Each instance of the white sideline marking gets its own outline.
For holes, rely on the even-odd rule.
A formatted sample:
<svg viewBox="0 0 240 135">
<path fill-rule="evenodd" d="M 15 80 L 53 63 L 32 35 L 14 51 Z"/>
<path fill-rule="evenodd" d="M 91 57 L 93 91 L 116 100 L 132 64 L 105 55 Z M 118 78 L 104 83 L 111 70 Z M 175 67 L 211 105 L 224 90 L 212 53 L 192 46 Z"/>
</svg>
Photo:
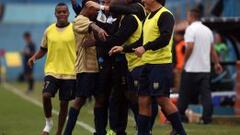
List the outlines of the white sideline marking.
<svg viewBox="0 0 240 135">
<path fill-rule="evenodd" d="M 9 90 L 13 93 L 19 96 L 27 101 L 28 101 L 39 107 L 43 108 L 42 103 L 26 95 L 18 89 L 11 85 L 7 83 L 5 83 L 3 84 L 4 88 L 5 88 Z M 76 124 L 80 126 L 90 132 L 93 133 L 95 132 L 95 129 L 89 125 L 81 121 L 77 121 L 77 123 Z M 60 113 L 56 110 L 54 109 L 52 110 L 53 114 L 57 115 Z"/>
</svg>

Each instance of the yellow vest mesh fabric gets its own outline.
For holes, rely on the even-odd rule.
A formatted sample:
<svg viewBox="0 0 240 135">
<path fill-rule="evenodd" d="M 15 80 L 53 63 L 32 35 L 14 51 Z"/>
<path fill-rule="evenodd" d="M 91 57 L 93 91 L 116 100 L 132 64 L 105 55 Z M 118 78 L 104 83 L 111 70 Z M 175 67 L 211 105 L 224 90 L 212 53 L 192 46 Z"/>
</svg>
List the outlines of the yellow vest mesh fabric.
<svg viewBox="0 0 240 135">
<path fill-rule="evenodd" d="M 136 53 L 126 53 L 125 55 L 128 62 L 128 67 L 130 71 L 137 67 L 142 66 L 140 65 L 144 65 L 143 64 L 141 60 L 142 59 L 138 57 L 134 54 Z M 133 15 L 135 18 L 138 24 L 138 25 L 137 29 L 127 41 L 125 44 L 129 45 L 137 41 L 141 38 L 142 30 L 142 23 L 136 15 Z"/>
<path fill-rule="evenodd" d="M 143 60 L 144 64 L 163 64 L 172 63 L 172 53 L 173 35 L 169 43 L 166 47 L 156 50 L 157 51 L 148 50 L 144 53 L 142 57 L 142 62 Z M 149 42 L 151 42 L 157 39 L 161 34 L 158 25 L 158 21 L 163 12 L 168 12 L 172 14 L 169 10 L 164 7 L 162 7 L 150 20 L 148 15 L 144 23 L 143 28 L 143 45 L 145 45 Z"/>
<path fill-rule="evenodd" d="M 46 33 L 46 40 L 48 52 L 47 53 L 47 58 L 45 64 L 45 74 L 48 75 L 58 76 L 62 76 L 62 78 L 71 78 L 75 76 L 75 68 L 76 52 L 76 48 L 75 37 L 73 31 L 72 24 L 69 25 L 65 28 L 64 29 L 56 27 L 56 24 L 52 24 L 47 28 Z"/>
</svg>

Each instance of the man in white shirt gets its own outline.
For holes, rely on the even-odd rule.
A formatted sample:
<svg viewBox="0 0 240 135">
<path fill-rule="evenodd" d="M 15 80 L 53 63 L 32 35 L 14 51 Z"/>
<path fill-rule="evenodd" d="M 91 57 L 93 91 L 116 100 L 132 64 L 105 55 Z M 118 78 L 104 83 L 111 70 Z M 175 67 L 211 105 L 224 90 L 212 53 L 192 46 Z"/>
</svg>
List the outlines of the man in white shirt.
<svg viewBox="0 0 240 135">
<path fill-rule="evenodd" d="M 218 74 L 222 72 L 222 67 L 219 63 L 218 57 L 213 47 L 213 34 L 211 30 L 200 22 L 201 15 L 200 11 L 196 9 L 193 9 L 188 12 L 187 18 L 190 25 L 187 27 L 184 38 L 187 45 L 186 51 L 185 58 L 184 72 L 182 74 L 180 90 L 179 94 L 178 107 L 180 113 L 182 117 L 182 122 L 188 122 L 186 115 L 185 117 L 185 112 L 190 102 L 194 101 L 198 101 L 199 97 L 203 106 L 203 112 L 202 119 L 204 124 L 207 124 L 211 122 L 213 109 L 212 105 L 210 85 L 210 78 L 211 62 L 210 58 L 212 58 L 214 65 L 215 70 Z"/>
</svg>

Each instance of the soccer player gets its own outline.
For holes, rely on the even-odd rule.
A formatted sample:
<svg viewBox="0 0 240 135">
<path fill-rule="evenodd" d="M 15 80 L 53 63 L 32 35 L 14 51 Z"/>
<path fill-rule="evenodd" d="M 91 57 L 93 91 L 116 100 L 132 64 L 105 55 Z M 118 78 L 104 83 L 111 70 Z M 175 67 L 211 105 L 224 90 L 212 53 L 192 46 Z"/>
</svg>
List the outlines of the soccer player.
<svg viewBox="0 0 240 135">
<path fill-rule="evenodd" d="M 82 5 L 83 7 L 79 15 L 74 19 L 73 24 L 74 33 L 76 38 L 77 46 L 77 57 L 76 61 L 75 68 L 77 75 L 76 97 L 71 108 L 69 112 L 69 118 L 63 135 L 71 135 L 77 120 L 78 115 L 82 107 L 85 103 L 87 98 L 93 95 L 95 96 L 95 104 L 94 109 L 98 109 L 102 107 L 102 93 L 98 89 L 99 85 L 98 84 L 98 71 L 99 73 L 97 58 L 95 42 L 94 33 L 97 33 L 97 37 L 101 39 L 101 40 L 105 40 L 107 33 L 102 29 L 97 26 L 92 20 L 94 20 L 97 12 L 97 10 L 93 8 L 89 8 L 85 6 L 85 3 L 90 0 L 83 0 Z M 95 118 L 94 119 L 96 130 L 96 135 L 105 135 L 102 132 L 103 129 L 99 128 L 99 125 L 102 121 L 102 117 L 97 114 L 94 114 Z"/>
<path fill-rule="evenodd" d="M 128 103 L 126 98 L 127 82 L 127 63 L 124 54 L 119 54 L 111 56 L 108 55 L 108 52 L 113 45 L 122 44 L 131 36 L 137 28 L 138 24 L 134 17 L 130 18 L 129 22 L 133 19 L 133 23 L 129 23 L 130 26 L 128 30 L 126 21 L 129 16 L 122 17 L 122 19 L 119 19 L 112 24 L 108 23 L 108 20 L 115 20 L 107 17 L 105 24 L 103 19 L 98 22 L 102 27 L 108 30 L 111 36 L 108 37 L 106 42 L 98 43 L 97 49 L 98 51 L 98 57 L 100 68 L 100 90 L 105 91 L 106 99 L 106 103 L 110 93 L 110 104 L 109 108 L 110 112 L 109 119 L 110 117 L 110 127 L 115 133 L 119 135 L 126 134 L 125 131 L 127 123 L 127 117 Z M 103 16 L 111 15 L 112 12 L 107 11 L 99 7 L 108 7 L 110 2 L 109 0 L 106 0 L 104 5 L 99 5 L 98 3 L 88 2 L 86 5 L 90 7 L 93 7 L 100 10 L 105 13 Z M 117 17 L 121 18 L 120 14 L 119 14 L 117 6 L 114 13 Z M 111 1 L 111 3 L 118 3 L 123 1 Z M 105 107 L 107 108 L 107 102 Z M 107 112 L 103 113 L 107 115 Z M 107 123 L 105 120 L 103 123 Z M 105 16 L 101 18 L 106 18 Z"/>
<path fill-rule="evenodd" d="M 101 44 L 100 39 L 96 38 L 96 47 L 98 60 L 99 68 L 99 79 L 98 85 L 99 83 L 98 91 L 102 93 L 100 97 L 99 96 L 99 101 L 101 98 L 102 103 L 98 102 L 98 107 L 94 108 L 95 124 L 96 133 L 94 134 L 106 134 L 106 128 L 108 120 L 108 112 L 109 96 L 112 89 L 112 85 L 111 81 L 113 80 L 112 77 L 112 61 L 108 58 L 103 61 L 103 58 L 105 58 L 105 56 L 109 56 L 104 52 L 107 52 L 108 49 L 109 48 Z M 110 34 L 114 33 L 118 25 L 115 19 L 113 19 L 111 14 L 104 14 L 104 12 L 98 13 L 100 14 L 97 14 L 102 16 L 98 19 L 96 19 L 96 24 L 106 31 L 109 35 Z M 77 0 L 72 0 L 72 5 L 76 14 L 78 15 L 81 10 L 81 6 L 75 1 Z M 108 5 L 110 4 L 110 0 L 105 0 L 101 1 L 103 5 Z M 90 2 L 94 2 L 89 0 L 86 4 Z M 109 21 L 107 23 L 107 20 L 111 20 Z M 111 124 L 113 122 L 110 122 L 110 126 Z M 89 6 L 86 7 L 90 8 Z"/>
<path fill-rule="evenodd" d="M 161 107 L 163 111 L 167 118 L 171 123 L 175 133 L 174 134 L 187 135 L 182 125 L 178 111 L 176 107 L 169 98 L 172 78 L 171 79 L 172 71 L 172 45 L 174 21 L 174 18 L 172 14 L 168 9 L 164 7 L 165 0 L 143 0 L 146 9 L 150 12 L 145 21 L 143 27 L 143 46 L 136 48 L 135 51 L 136 55 L 140 57 L 144 64 L 142 67 L 142 71 L 141 75 L 139 79 L 139 105 L 138 128 L 138 135 L 149 135 L 150 126 L 148 126 L 150 121 L 151 111 L 151 103 L 153 98 L 155 98 L 157 102 Z"/>
<path fill-rule="evenodd" d="M 135 48 L 142 44 L 142 36 L 141 38 L 142 32 L 142 21 L 146 18 L 146 13 L 144 8 L 142 4 L 139 0 L 130 0 L 129 2 L 128 0 L 128 5 L 119 5 L 115 4 L 110 6 L 111 7 L 105 7 L 105 10 L 108 10 L 112 12 L 115 12 L 119 10 L 121 14 L 131 14 L 135 17 L 138 17 L 134 19 L 141 21 L 138 25 L 138 27 L 137 31 L 135 31 L 124 45 L 120 46 L 114 46 L 109 52 L 110 56 L 114 53 L 119 53 L 124 52 L 127 59 L 129 72 L 128 79 L 127 77 L 128 83 L 128 88 L 127 97 L 129 101 L 129 105 L 134 114 L 135 120 L 137 124 L 138 108 L 138 101 L 137 97 L 138 85 L 138 79 L 141 72 L 141 68 L 138 68 L 144 63 L 142 63 L 140 58 L 139 58 L 133 53 Z M 150 126 L 150 130 L 153 127 L 156 116 L 158 112 L 158 105 L 155 101 L 152 105 L 152 114 Z M 118 10 L 114 9 L 118 7 Z"/>
<path fill-rule="evenodd" d="M 33 43 L 31 34 L 29 32 L 25 32 L 23 36 L 24 40 L 25 40 L 26 44 L 25 46 L 22 55 L 23 53 L 23 58 L 24 72 L 24 76 L 25 78 L 28 82 L 28 88 L 27 93 L 32 92 L 33 90 L 34 85 L 33 68 L 31 68 L 28 66 L 28 62 L 29 58 L 30 58 L 34 55 L 35 51 L 35 44 Z"/>
<path fill-rule="evenodd" d="M 62 135 L 62 132 L 66 118 L 68 109 L 68 105 L 69 101 L 73 98 L 73 94 L 75 89 L 75 81 L 76 77 L 75 73 L 74 68 L 76 57 L 76 46 L 75 39 L 72 27 L 72 24 L 68 22 L 69 13 L 68 6 L 64 3 L 58 3 L 55 8 L 55 14 L 57 22 L 50 25 L 45 31 L 41 45 L 40 49 L 34 56 L 29 59 L 28 63 L 31 68 L 37 59 L 41 59 L 47 53 L 47 58 L 45 64 L 45 75 L 44 82 L 45 82 L 42 95 L 44 113 L 46 118 L 46 124 L 43 130 L 42 135 L 49 135 L 50 132 L 53 126 L 52 115 L 52 107 L 51 98 L 54 97 L 59 89 L 60 110 L 58 122 L 58 127 L 56 135 Z"/>
<path fill-rule="evenodd" d="M 128 111 L 127 101 L 125 96 L 125 92 L 127 88 L 126 78 L 127 76 L 127 64 L 124 55 L 120 55 L 108 56 L 108 52 L 113 45 L 118 41 L 124 43 L 128 39 L 128 35 L 121 34 L 116 31 L 120 30 L 119 27 L 119 21 L 114 18 L 113 14 L 109 12 L 101 11 L 98 13 L 97 23 L 100 27 L 107 31 L 108 34 L 113 36 L 107 37 L 107 42 L 101 42 L 98 40 L 96 45 L 97 49 L 97 53 L 99 66 L 99 91 L 104 92 L 104 103 L 102 108 L 95 108 L 93 113 L 102 118 L 102 121 L 98 124 L 102 134 L 106 134 L 106 128 L 108 120 L 108 108 L 110 113 L 109 116 L 110 129 L 114 130 L 117 134 L 122 135 L 126 134 L 125 131 L 127 123 L 127 109 Z M 101 3 L 105 6 L 110 5 L 111 0 L 105 0 Z M 115 40 L 113 42 L 109 40 Z"/>
<path fill-rule="evenodd" d="M 113 91 L 111 92 L 110 101 L 110 128 L 118 135 L 124 135 L 126 134 L 125 130 L 126 130 L 127 123 L 128 105 L 128 101 L 126 95 L 128 87 L 127 85 L 127 81 L 128 71 L 127 62 L 124 54 L 116 54 L 109 57 L 108 54 L 108 50 L 115 45 L 120 45 L 124 44 L 137 30 L 137 34 L 141 36 L 141 32 L 139 32 L 138 26 L 140 21 L 137 16 L 130 15 L 130 14 L 123 16 L 122 16 L 116 12 L 114 12 L 115 17 L 121 18 L 119 20 L 118 19 L 119 23 L 117 26 L 117 30 L 108 37 L 107 36 L 107 41 L 101 44 L 107 47 L 105 50 L 104 57 L 102 57 L 104 61 L 101 65 L 102 67 L 106 67 L 106 64 L 108 68 L 109 69 L 105 68 L 105 72 L 110 69 L 111 69 L 112 74 L 110 79 L 108 76 L 109 80 L 113 79 L 112 84 L 113 82 Z M 118 4 L 122 2 L 124 2 L 124 4 L 129 4 L 125 2 L 127 1 L 111 1 L 112 4 Z M 107 80 L 105 80 L 105 84 L 107 84 Z M 136 40 L 138 40 L 137 36 L 136 38 L 135 36 Z"/>
<path fill-rule="evenodd" d="M 136 68 L 142 65 L 141 59 L 136 56 L 133 52 L 130 53 L 126 53 L 125 56 L 127 60 L 128 65 L 128 69 L 132 74 L 129 73 L 129 74 L 127 78 L 128 86 L 127 97 L 129 101 L 130 99 L 130 105 L 129 105 L 132 110 L 133 111 L 136 123 L 137 123 L 138 110 L 137 97 L 137 84 L 136 80 L 134 83 L 135 78 L 139 78 L 134 76 L 137 75 L 138 71 L 139 72 Z M 109 52 L 109 54 L 110 56 L 116 53 L 118 53 L 123 52 L 125 46 L 129 46 L 136 42 L 141 38 L 142 32 L 142 23 L 139 18 L 135 15 L 130 15 L 133 16 L 132 20 L 128 20 L 130 21 L 134 21 L 136 26 L 133 27 L 135 30 L 129 38 L 124 44 L 123 46 L 116 46 L 112 48 Z M 126 48 L 128 47 L 125 47 Z"/>
</svg>

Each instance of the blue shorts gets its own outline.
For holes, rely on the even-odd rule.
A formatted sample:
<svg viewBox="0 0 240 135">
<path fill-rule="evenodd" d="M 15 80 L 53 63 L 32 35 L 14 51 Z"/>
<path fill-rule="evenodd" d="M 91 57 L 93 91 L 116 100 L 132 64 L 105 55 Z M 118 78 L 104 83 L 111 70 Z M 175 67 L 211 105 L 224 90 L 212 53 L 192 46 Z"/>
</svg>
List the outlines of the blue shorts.
<svg viewBox="0 0 240 135">
<path fill-rule="evenodd" d="M 31 68 L 26 64 L 24 64 L 24 74 L 32 74 L 33 72 L 34 67 L 33 69 L 33 67 Z"/>
<path fill-rule="evenodd" d="M 74 99 L 75 95 L 76 81 L 75 79 L 71 80 L 63 79 L 58 79 L 52 76 L 45 76 L 44 80 L 44 84 L 43 93 L 50 93 L 51 95 L 51 97 L 55 97 L 55 95 L 59 89 L 59 97 L 60 101 L 68 101 Z"/>
<path fill-rule="evenodd" d="M 172 75 L 173 69 L 172 64 L 148 64 L 141 67 L 142 68 L 142 72 L 139 79 L 139 89 L 138 93 L 139 95 L 150 96 L 160 96 L 169 97 L 170 93 L 170 90 L 173 79 L 173 73 Z"/>
<path fill-rule="evenodd" d="M 141 67 L 136 67 L 138 68 L 134 68 L 131 72 L 129 72 L 127 80 L 128 84 L 128 91 L 133 92 L 138 92 L 139 86 L 139 78 L 142 72 L 143 68 Z"/>
<path fill-rule="evenodd" d="M 99 95 L 98 86 L 98 73 L 79 73 L 78 75 L 77 73 L 76 89 L 76 97 L 84 97 L 97 96 Z"/>
</svg>

